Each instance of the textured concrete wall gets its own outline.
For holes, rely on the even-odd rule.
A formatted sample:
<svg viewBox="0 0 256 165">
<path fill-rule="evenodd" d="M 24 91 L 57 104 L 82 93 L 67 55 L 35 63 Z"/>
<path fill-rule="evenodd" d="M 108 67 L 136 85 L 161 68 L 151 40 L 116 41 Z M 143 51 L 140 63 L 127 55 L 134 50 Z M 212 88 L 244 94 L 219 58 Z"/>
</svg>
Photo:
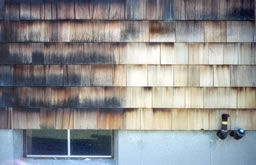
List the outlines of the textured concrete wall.
<svg viewBox="0 0 256 165">
<path fill-rule="evenodd" d="M 187 132 L 179 131 L 140 131 L 142 132 L 134 131 L 119 131 L 119 165 L 157 165 L 155 164 L 166 165 L 178 164 L 187 165 L 218 165 L 222 164 L 229 165 L 255 165 L 256 161 L 255 152 L 256 154 L 256 132 L 247 132 L 247 134 L 244 138 L 237 141 L 229 137 L 223 141 L 216 139 L 216 132 L 212 132 L 186 131 Z"/>
<path fill-rule="evenodd" d="M 0 165 L 4 165 L 10 162 L 13 158 L 13 131 L 11 130 L 1 130 L 0 128 L 0 140 L 1 144 L 0 149 Z"/>
<path fill-rule="evenodd" d="M 245 137 L 240 140 L 235 140 L 230 137 L 223 141 L 217 139 L 215 131 L 208 131 L 204 132 L 200 131 L 120 131 L 115 134 L 115 154 L 114 159 L 72 159 L 74 160 L 66 159 L 42 159 L 22 158 L 22 139 L 23 141 L 22 131 L 0 130 L 0 140 L 1 144 L 0 151 L 0 165 L 22 165 L 19 163 L 22 163 L 26 165 L 69 165 L 67 164 L 75 165 L 79 164 L 102 165 L 157 165 L 155 164 L 166 165 L 178 164 L 187 165 L 209 165 L 217 165 L 221 164 L 230 165 L 255 165 L 256 159 L 255 155 L 256 151 L 256 131 L 248 131 Z"/>
</svg>

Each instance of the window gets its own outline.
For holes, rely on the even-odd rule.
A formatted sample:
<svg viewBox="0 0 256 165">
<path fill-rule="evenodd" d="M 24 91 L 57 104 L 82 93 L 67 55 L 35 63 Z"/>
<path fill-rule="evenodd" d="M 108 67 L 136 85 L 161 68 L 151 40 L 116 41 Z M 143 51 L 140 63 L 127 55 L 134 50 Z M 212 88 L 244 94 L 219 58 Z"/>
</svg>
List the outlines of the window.
<svg viewBox="0 0 256 165">
<path fill-rule="evenodd" d="M 28 130 L 24 132 L 24 155 L 27 157 L 63 157 L 80 158 L 84 157 L 107 158 L 111 158 L 113 154 L 113 140 L 112 131 L 94 130 Z"/>
</svg>

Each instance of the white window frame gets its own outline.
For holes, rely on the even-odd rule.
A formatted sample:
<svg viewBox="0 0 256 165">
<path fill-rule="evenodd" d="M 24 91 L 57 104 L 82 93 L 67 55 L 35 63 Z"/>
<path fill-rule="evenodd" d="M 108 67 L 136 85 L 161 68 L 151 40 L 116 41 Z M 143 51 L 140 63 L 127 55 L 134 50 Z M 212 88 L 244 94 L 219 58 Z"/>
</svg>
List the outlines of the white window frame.
<svg viewBox="0 0 256 165">
<path fill-rule="evenodd" d="M 28 158 L 100 158 L 109 159 L 113 158 L 114 143 L 113 140 L 114 135 L 112 130 L 110 130 L 111 132 L 111 155 L 71 155 L 71 146 L 70 141 L 71 143 L 70 134 L 70 130 L 67 130 L 67 149 L 68 154 L 66 155 L 30 155 L 26 153 L 25 154 L 24 156 Z M 85 131 L 87 130 L 82 130 Z M 26 135 L 26 130 L 25 133 Z"/>
</svg>

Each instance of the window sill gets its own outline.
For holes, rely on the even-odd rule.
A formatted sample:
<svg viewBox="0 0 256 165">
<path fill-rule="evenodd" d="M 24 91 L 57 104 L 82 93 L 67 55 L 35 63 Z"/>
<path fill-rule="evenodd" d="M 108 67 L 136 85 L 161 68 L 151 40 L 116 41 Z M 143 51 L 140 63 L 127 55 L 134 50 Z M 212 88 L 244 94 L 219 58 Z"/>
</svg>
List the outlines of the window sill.
<svg viewBox="0 0 256 165">
<path fill-rule="evenodd" d="M 111 159 L 114 157 L 112 156 L 106 156 L 100 155 L 96 156 L 88 155 L 89 156 L 83 155 L 76 155 L 72 156 L 62 155 L 64 156 L 60 155 L 28 155 L 24 157 L 27 158 L 37 158 L 48 159 L 46 158 L 55 159 Z"/>
</svg>

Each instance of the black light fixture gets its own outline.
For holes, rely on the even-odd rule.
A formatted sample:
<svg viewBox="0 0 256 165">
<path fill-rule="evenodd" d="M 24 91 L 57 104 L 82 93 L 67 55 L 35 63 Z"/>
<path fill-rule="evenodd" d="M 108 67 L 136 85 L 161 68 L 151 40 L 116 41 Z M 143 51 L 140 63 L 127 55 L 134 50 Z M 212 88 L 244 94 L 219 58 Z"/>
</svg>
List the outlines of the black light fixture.
<svg viewBox="0 0 256 165">
<path fill-rule="evenodd" d="M 222 114 L 221 131 L 220 129 L 217 133 L 217 136 L 222 140 L 226 139 L 226 138 L 228 134 L 228 128 L 227 130 L 228 126 L 228 120 L 229 114 Z"/>
<path fill-rule="evenodd" d="M 245 135 L 245 130 L 241 128 L 238 129 L 234 131 L 231 131 L 230 133 L 230 137 L 231 135 L 234 139 L 238 140 L 244 137 Z"/>
</svg>

